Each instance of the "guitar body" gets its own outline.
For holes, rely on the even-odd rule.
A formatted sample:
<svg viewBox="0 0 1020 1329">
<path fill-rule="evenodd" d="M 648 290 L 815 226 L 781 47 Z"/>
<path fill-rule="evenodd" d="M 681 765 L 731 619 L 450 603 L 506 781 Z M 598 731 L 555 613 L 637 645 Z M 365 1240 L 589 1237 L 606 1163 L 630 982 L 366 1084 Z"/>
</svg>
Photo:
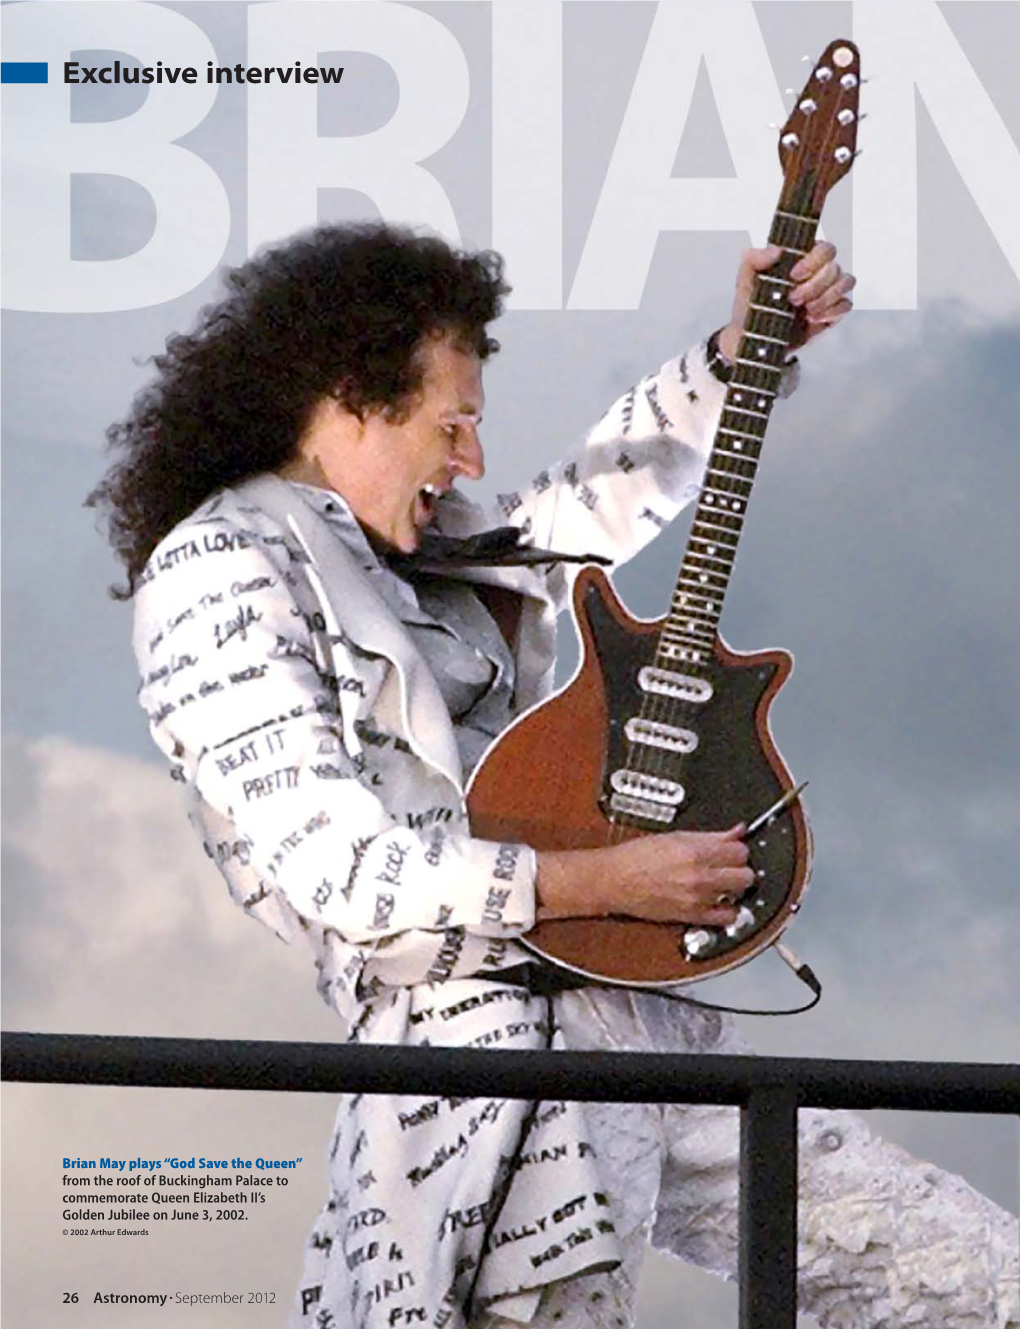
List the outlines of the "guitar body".
<svg viewBox="0 0 1020 1329">
<path fill-rule="evenodd" d="M 468 805 L 473 835 L 524 842 L 539 850 L 595 848 L 655 830 L 609 820 L 612 772 L 627 765 L 626 722 L 644 699 L 638 681 L 642 668 L 653 664 L 662 621 L 642 621 L 629 616 L 603 572 L 585 567 L 575 583 L 574 610 L 584 652 L 580 668 L 568 687 L 519 718 L 485 755 L 468 786 Z M 754 928 L 736 939 L 717 931 L 715 948 L 703 957 L 688 957 L 682 939 L 691 927 L 623 918 L 582 918 L 542 922 L 523 939 L 530 949 L 564 967 L 600 980 L 629 984 L 676 984 L 695 981 L 746 962 L 775 940 L 799 904 L 809 878 L 810 832 L 799 801 L 751 839 L 749 861 L 757 880 L 746 898 L 755 918 Z M 768 723 L 768 707 L 792 669 L 792 657 L 781 649 L 741 655 L 732 651 L 717 636 L 708 675 L 712 694 L 707 701 L 680 703 L 697 733 L 697 748 L 680 756 L 665 754 L 681 771 L 685 796 L 672 821 L 660 830 L 715 830 L 752 820 L 792 787 L 792 779 L 772 739 Z"/>
</svg>

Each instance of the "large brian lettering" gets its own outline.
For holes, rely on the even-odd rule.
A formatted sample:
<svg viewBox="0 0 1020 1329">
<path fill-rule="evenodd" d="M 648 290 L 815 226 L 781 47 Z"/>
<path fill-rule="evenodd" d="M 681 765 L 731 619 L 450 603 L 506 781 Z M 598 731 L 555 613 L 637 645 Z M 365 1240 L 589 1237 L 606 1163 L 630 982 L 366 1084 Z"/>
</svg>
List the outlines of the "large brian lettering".
<svg viewBox="0 0 1020 1329">
<path fill-rule="evenodd" d="M 491 46 L 471 46 L 471 76 L 479 90 L 491 76 L 492 144 L 462 135 L 468 170 L 459 175 L 473 214 L 483 215 L 491 188 L 491 242 L 509 256 L 516 310 L 563 308 L 563 219 L 588 230 L 566 306 L 578 310 L 638 309 L 661 233 L 732 231 L 744 242 L 764 236 L 776 181 L 774 136 L 765 122 L 786 119 L 772 58 L 785 69 L 789 61 L 767 48 L 751 2 L 660 4 L 652 10 L 642 59 L 617 71 L 627 84 L 625 106 L 590 224 L 564 196 L 563 98 L 598 94 L 571 77 L 570 13 L 562 4 L 497 0 L 491 7 Z M 151 84 L 136 111 L 111 120 L 71 121 L 71 91 L 55 73 L 85 50 L 204 69 L 218 55 L 202 30 L 199 6 L 190 20 L 169 7 L 126 2 L 21 4 L 2 7 L 6 59 L 49 62 L 49 84 L 4 86 L 4 303 L 9 308 L 37 312 L 97 312 L 143 308 L 184 295 L 211 274 L 224 254 L 233 203 L 210 164 L 178 141 L 205 118 L 218 92 L 217 84 Z M 410 5 L 340 1 L 320 4 L 264 3 L 247 6 L 249 66 L 339 64 L 345 52 L 368 52 L 392 68 L 400 98 L 391 120 L 368 134 L 319 135 L 319 97 L 356 97 L 359 89 L 347 78 L 339 87 L 270 82 L 247 88 L 247 250 L 316 223 L 320 188 L 358 190 L 388 219 L 424 223 L 457 242 L 461 230 L 442 169 L 431 160 L 462 126 L 469 99 L 469 59 L 443 18 Z M 899 3 L 857 0 L 848 29 L 862 49 L 872 144 L 854 174 L 852 238 L 858 308 L 917 307 L 917 95 L 1012 272 L 1020 279 L 1020 150 L 946 17 L 933 0 Z M 71 188 L 80 175 L 123 177 L 145 188 L 157 218 L 152 237 L 134 253 L 104 261 L 71 258 Z M 734 172 L 722 178 L 673 177 L 676 153 L 690 120 L 696 79 L 705 64 Z M 966 241 L 957 222 L 933 215 L 924 233 L 945 277 L 935 294 L 965 294 L 951 260 Z"/>
<path fill-rule="evenodd" d="M 143 104 L 132 114 L 113 120 L 71 122 L 69 111 L 70 89 L 56 76 L 47 84 L 32 87 L 30 134 L 21 116 L 4 116 L 3 155 L 5 165 L 3 275 L 5 307 L 51 313 L 99 312 L 148 307 L 185 294 L 208 276 L 222 257 L 229 235 L 230 205 L 221 180 L 204 160 L 174 142 L 206 118 L 217 90 L 201 81 L 188 87 L 149 84 Z M 154 4 L 55 4 L 6 6 L 3 18 L 5 57 L 11 59 L 46 57 L 53 73 L 83 50 L 110 50 L 136 57 L 141 63 L 190 66 L 203 70 L 216 53 L 202 29 L 172 10 Z M 151 195 L 157 219 L 150 240 L 132 255 L 103 261 L 78 261 L 71 258 L 71 177 L 84 174 L 121 176 L 137 182 Z"/>
<path fill-rule="evenodd" d="M 752 3 L 658 5 L 569 298 L 571 309 L 637 309 L 660 232 L 730 230 L 760 241 L 766 231 L 776 179 L 774 136 L 765 121 L 784 122 L 787 115 Z M 857 0 L 848 33 L 860 47 L 865 76 L 873 75 L 864 99 L 876 137 L 853 181 L 853 261 L 860 278 L 854 294 L 858 309 L 912 309 L 917 307 L 918 210 L 917 193 L 918 143 L 914 94 L 919 94 L 951 158 L 1016 276 L 1020 279 L 1020 151 L 945 16 L 934 1 Z M 696 76 L 704 59 L 735 171 L 731 178 L 673 178 L 672 165 L 688 119 Z M 950 267 L 962 243 L 957 229 L 934 216 L 928 225 L 943 264 Z"/>
<path fill-rule="evenodd" d="M 862 51 L 862 69 L 875 75 L 865 92 L 872 125 L 879 125 L 880 140 L 855 170 L 853 185 L 853 258 L 860 280 L 854 294 L 857 307 L 873 309 L 913 309 L 917 307 L 918 235 L 918 150 L 916 103 L 918 94 L 961 178 L 1014 273 L 1020 279 L 1020 151 L 940 7 L 932 0 L 921 3 L 874 3 L 854 3 L 853 37 Z M 939 266 L 952 270 L 966 241 L 953 226 L 926 219 L 928 234 L 937 238 Z"/>
<path fill-rule="evenodd" d="M 638 309 L 658 238 L 662 231 L 732 231 L 760 237 L 767 233 L 778 176 L 773 133 L 765 126 L 769 119 L 781 124 L 787 115 L 751 3 L 658 5 L 651 26 L 570 295 L 571 309 Z M 673 165 L 687 121 L 702 59 L 706 65 L 734 169 L 731 178 L 673 178 Z"/>
<path fill-rule="evenodd" d="M 549 2 L 539 5 L 530 0 L 501 0 L 492 7 L 492 245 L 506 256 L 514 287 L 509 303 L 512 309 L 559 310 L 563 304 L 563 59 L 562 4 Z"/>
<path fill-rule="evenodd" d="M 440 21 L 416 9 L 394 4 L 333 3 L 316 4 L 266 3 L 248 8 L 248 58 L 250 65 L 319 64 L 319 53 L 360 51 L 378 55 L 393 68 L 399 88 L 398 108 L 386 124 L 371 132 L 352 136 L 318 136 L 316 87 L 266 85 L 248 95 L 248 249 L 315 223 L 318 189 L 329 187 L 355 190 L 367 195 L 387 220 L 427 224 L 455 242 L 460 238 L 453 207 L 441 183 L 421 162 L 444 146 L 459 127 L 469 103 L 468 63 L 456 39 Z M 357 96 L 357 87 L 346 85 L 328 95 Z"/>
</svg>

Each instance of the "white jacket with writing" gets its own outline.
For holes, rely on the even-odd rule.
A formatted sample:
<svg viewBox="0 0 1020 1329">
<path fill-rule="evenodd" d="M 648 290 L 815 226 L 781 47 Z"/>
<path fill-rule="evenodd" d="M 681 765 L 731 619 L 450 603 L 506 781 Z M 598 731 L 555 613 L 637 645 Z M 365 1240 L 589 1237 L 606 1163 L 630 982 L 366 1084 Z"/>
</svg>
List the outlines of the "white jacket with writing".
<svg viewBox="0 0 1020 1329">
<path fill-rule="evenodd" d="M 457 743 L 436 682 L 373 576 L 332 528 L 332 495 L 266 476 L 218 492 L 158 544 L 136 593 L 134 642 L 151 733 L 190 796 L 190 814 L 237 903 L 286 939 L 310 945 L 322 995 L 349 1024 L 349 1037 L 381 1043 L 545 1047 L 551 1006 L 520 988 L 478 977 L 530 958 L 516 939 L 535 924 L 535 854 L 528 846 L 475 839 L 468 825 Z M 477 1303 L 527 1308 L 529 1299 L 501 1300 L 616 1261 L 612 1204 L 602 1191 L 579 1104 L 543 1103 L 525 1142 L 524 1160 L 497 1216 L 491 1202 L 516 1146 L 528 1104 L 496 1101 L 358 1097 L 343 1101 L 331 1150 L 329 1203 L 312 1238 L 321 1274 L 301 1288 L 300 1323 L 387 1326 L 395 1296 L 418 1323 L 454 1328 L 471 1284 Z M 518 524 L 537 547 L 627 560 L 660 531 L 697 492 L 724 393 L 698 346 L 643 380 L 613 405 L 575 453 L 487 511 L 454 494 L 438 503 L 437 525 L 448 534 L 464 535 L 499 524 Z M 455 575 L 514 588 L 524 597 L 515 653 L 517 713 L 548 695 L 553 675 L 556 613 L 567 604 L 570 568 L 485 568 Z"/>
</svg>

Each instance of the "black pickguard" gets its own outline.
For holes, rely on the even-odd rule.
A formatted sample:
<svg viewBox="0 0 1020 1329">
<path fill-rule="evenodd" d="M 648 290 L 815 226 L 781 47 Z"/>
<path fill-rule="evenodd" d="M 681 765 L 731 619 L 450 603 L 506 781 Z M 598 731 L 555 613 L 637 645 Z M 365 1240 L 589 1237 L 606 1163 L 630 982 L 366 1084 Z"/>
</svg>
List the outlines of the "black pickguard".
<svg viewBox="0 0 1020 1329">
<path fill-rule="evenodd" d="M 724 829 L 739 822 L 750 823 L 786 792 L 760 743 L 755 715 L 778 667 L 774 663 L 731 666 L 714 657 L 708 671 L 702 671 L 713 687 L 713 696 L 703 703 L 649 697 L 638 685 L 639 670 L 654 663 L 658 639 L 655 633 L 630 633 L 613 617 L 595 586 L 584 597 L 584 610 L 596 644 L 610 722 L 600 804 L 606 818 L 650 832 Z M 749 841 L 751 867 L 757 878 L 745 901 L 754 908 L 757 931 L 777 913 L 794 884 L 796 861 L 795 831 L 790 816 L 782 814 L 769 826 L 764 827 Z M 635 753 L 641 753 L 645 768 L 652 757 L 654 773 L 682 783 L 686 794 L 672 823 L 665 824 L 629 814 L 609 813 L 610 777 L 617 769 L 633 767 Z M 640 714 L 694 731 L 698 737 L 697 749 L 687 755 L 632 745 L 623 730 L 628 718 Z M 726 940 L 712 955 L 743 942 Z"/>
</svg>

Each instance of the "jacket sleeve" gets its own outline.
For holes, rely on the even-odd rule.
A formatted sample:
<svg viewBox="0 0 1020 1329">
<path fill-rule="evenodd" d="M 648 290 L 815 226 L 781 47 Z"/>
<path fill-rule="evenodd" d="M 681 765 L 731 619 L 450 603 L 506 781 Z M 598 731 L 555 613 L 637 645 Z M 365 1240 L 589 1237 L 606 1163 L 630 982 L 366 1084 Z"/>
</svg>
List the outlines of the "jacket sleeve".
<svg viewBox="0 0 1020 1329">
<path fill-rule="evenodd" d="M 600 555 L 620 564 L 636 554 L 697 496 L 727 389 L 709 369 L 705 344 L 698 344 L 639 381 L 612 405 L 588 434 L 581 447 L 558 464 L 540 472 L 524 490 L 498 495 L 499 520 L 521 526 L 535 546 L 563 552 Z M 547 586 L 558 609 L 564 605 L 576 566 L 557 564 L 550 571 Z M 793 390 L 796 371 L 792 367 L 783 377 L 780 396 Z"/>
<path fill-rule="evenodd" d="M 251 868 L 305 920 L 336 931 L 350 944 L 377 946 L 409 930 L 423 930 L 414 958 L 423 978 L 444 943 L 444 930 L 459 929 L 487 938 L 512 938 L 534 926 L 535 854 L 527 847 L 480 840 L 467 834 L 466 812 L 453 786 L 390 738 L 386 764 L 374 763 L 370 774 L 357 734 L 345 732 L 339 698 L 342 689 L 369 699 L 390 666 L 379 657 L 357 658 L 354 648 L 329 637 L 302 578 L 288 570 L 287 561 L 304 557 L 281 536 L 262 537 L 221 520 L 194 521 L 167 538 L 154 554 L 136 597 L 134 645 L 142 676 L 140 699 L 156 743 L 173 764 L 173 776 L 193 788 L 207 806 L 233 824 Z M 388 806 L 389 783 L 400 788 L 399 815 Z"/>
</svg>

